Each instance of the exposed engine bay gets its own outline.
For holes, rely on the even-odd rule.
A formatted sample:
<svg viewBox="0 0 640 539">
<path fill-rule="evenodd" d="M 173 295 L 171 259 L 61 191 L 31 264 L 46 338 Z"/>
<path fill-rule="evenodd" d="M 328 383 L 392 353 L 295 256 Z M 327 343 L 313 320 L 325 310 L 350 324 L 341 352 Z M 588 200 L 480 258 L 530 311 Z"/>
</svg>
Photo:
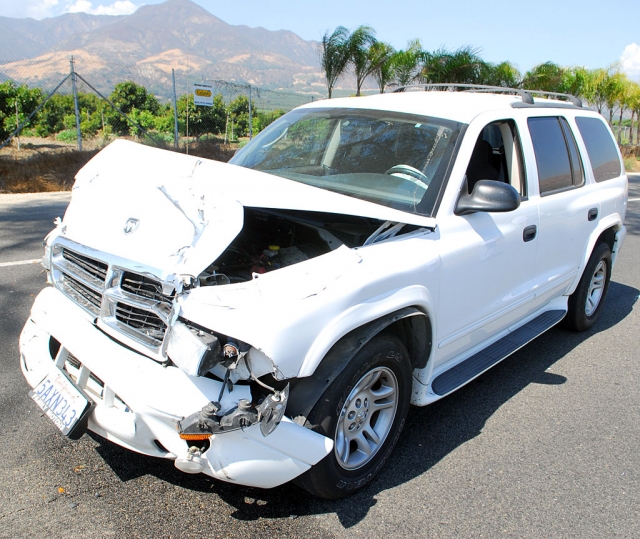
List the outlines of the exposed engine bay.
<svg viewBox="0 0 640 539">
<path fill-rule="evenodd" d="M 297 211 L 245 208 L 244 225 L 242 230 L 217 260 L 206 269 L 198 278 L 197 286 L 223 285 L 249 281 L 256 275 L 263 274 L 280 268 L 290 266 L 327 253 L 343 245 L 350 247 L 361 246 L 380 226 L 381 222 L 375 219 L 344 215 Z"/>
<path fill-rule="evenodd" d="M 218 286 L 246 282 L 266 273 L 302 262 L 327 253 L 344 245 L 351 248 L 363 245 L 386 227 L 380 220 L 355 216 L 287 210 L 245 208 L 243 228 L 227 248 L 197 279 L 195 286 Z M 222 381 L 222 389 L 217 401 L 212 401 L 201 410 L 182 420 L 178 426 L 181 437 L 191 440 L 205 439 L 210 435 L 240 429 L 255 423 L 260 424 L 263 435 L 268 435 L 279 423 L 284 413 L 290 385 L 274 371 L 274 366 L 266 357 L 249 344 L 195 325 L 184 319 L 173 330 L 172 342 L 181 343 L 174 348 L 170 343 L 169 354 L 175 363 L 179 358 L 171 353 L 184 347 L 184 342 L 193 338 L 185 334 L 182 340 L 176 333 L 188 331 L 199 340 L 204 348 L 195 374 Z M 225 398 L 235 387 L 251 390 L 247 398 Z M 234 404 L 230 407 L 225 406 L 225 400 Z"/>
</svg>

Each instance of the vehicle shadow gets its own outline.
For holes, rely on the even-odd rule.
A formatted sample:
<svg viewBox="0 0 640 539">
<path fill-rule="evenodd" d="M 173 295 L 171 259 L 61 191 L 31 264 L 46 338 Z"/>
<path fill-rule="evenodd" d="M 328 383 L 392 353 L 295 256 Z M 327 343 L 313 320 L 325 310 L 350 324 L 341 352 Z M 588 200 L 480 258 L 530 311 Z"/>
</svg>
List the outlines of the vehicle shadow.
<svg viewBox="0 0 640 539">
<path fill-rule="evenodd" d="M 123 482 L 147 474 L 174 485 L 220 498 L 233 509 L 231 517 L 242 521 L 295 518 L 299 516 L 335 513 L 345 528 L 350 528 L 365 518 L 371 508 L 377 503 L 376 496 L 382 491 L 396 487 L 425 473 L 457 448 L 479 435 L 486 423 L 498 409 L 530 384 L 560 385 L 566 383 L 566 378 L 546 371 L 576 347 L 594 335 L 618 324 L 631 312 L 640 292 L 636 289 L 616 282 L 611 282 L 605 306 L 598 324 L 586 333 L 573 333 L 558 327 L 549 331 L 543 339 L 537 339 L 474 381 L 450 396 L 425 408 L 412 408 L 402 435 L 394 452 L 379 476 L 361 490 L 346 499 L 331 501 L 316 499 L 291 483 L 269 490 L 265 490 L 228 484 L 201 475 L 189 477 L 175 469 L 172 462 L 140 456 L 93 435 L 98 444 L 97 451 Z"/>
</svg>

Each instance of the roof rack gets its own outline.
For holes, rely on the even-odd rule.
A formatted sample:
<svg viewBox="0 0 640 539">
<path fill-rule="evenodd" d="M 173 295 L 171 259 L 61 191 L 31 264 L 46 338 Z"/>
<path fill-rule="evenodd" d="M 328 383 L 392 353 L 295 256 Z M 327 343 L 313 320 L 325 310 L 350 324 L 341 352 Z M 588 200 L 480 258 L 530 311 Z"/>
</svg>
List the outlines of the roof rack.
<svg viewBox="0 0 640 539">
<path fill-rule="evenodd" d="M 546 96 L 559 97 L 568 99 L 574 106 L 582 108 L 582 101 L 578 98 L 570 94 L 537 90 L 533 90 L 514 88 L 496 86 L 458 83 L 429 83 L 427 84 L 419 84 L 402 86 L 394 90 L 393 93 L 404 92 L 408 89 L 421 89 L 428 91 L 438 88 L 445 88 L 449 91 L 454 91 L 458 88 L 462 88 L 466 91 L 476 92 L 499 93 L 511 93 L 519 95 L 522 99 L 522 102 L 531 105 L 535 104 L 532 94 L 536 94 Z"/>
</svg>

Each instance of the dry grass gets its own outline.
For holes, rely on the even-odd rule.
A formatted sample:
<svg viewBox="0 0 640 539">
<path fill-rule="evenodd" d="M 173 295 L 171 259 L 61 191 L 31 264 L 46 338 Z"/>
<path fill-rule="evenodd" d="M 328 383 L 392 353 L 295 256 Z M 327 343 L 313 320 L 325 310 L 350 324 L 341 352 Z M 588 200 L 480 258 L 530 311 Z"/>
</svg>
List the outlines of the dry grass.
<svg viewBox="0 0 640 539">
<path fill-rule="evenodd" d="M 628 158 L 624 158 L 625 170 L 628 172 L 640 172 L 640 158 L 634 157 L 626 157 Z"/>
<path fill-rule="evenodd" d="M 25 157 L 19 157 L 0 155 L 0 192 L 7 193 L 27 193 L 70 190 L 73 184 L 75 175 L 80 168 L 96 154 L 98 150 L 79 152 L 75 151 L 47 152 Z"/>
<path fill-rule="evenodd" d="M 208 139 L 210 140 L 193 141 L 189 143 L 188 154 L 223 162 L 228 162 L 234 154 L 238 148 L 238 144 L 226 144 L 215 139 Z M 181 153 L 185 153 L 185 148 L 184 146 L 178 150 Z"/>
<path fill-rule="evenodd" d="M 29 193 L 71 190 L 76 173 L 99 151 L 102 141 L 88 141 L 84 143 L 85 150 L 81 152 L 76 151 L 74 146 L 50 139 L 23 138 L 19 152 L 15 144 L 0 151 L 0 193 Z M 189 154 L 210 159 L 227 162 L 236 151 L 237 145 L 224 144 L 216 140 L 207 140 L 203 141 L 190 141 L 189 146 Z M 184 146 L 179 151 L 185 153 Z"/>
</svg>

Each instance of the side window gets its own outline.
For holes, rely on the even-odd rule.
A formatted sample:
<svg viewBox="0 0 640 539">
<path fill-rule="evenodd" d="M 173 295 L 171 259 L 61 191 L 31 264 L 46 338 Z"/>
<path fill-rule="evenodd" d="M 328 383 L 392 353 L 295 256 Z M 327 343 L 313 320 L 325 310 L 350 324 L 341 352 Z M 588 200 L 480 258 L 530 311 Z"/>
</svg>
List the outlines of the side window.
<svg viewBox="0 0 640 539">
<path fill-rule="evenodd" d="M 572 170 L 573 185 L 578 186 L 582 185 L 585 181 L 583 168 L 576 142 L 570 127 L 566 119 L 562 117 L 559 118 L 563 130 L 569 151 Z"/>
<path fill-rule="evenodd" d="M 603 121 L 597 118 L 585 117 L 576 117 L 576 122 L 583 140 L 585 144 L 596 182 L 600 182 L 619 177 L 622 171 L 615 143 Z"/>
<path fill-rule="evenodd" d="M 539 179 L 540 192 L 542 196 L 584 184 L 583 171 L 574 138 L 565 119 L 556 117 L 528 118 L 528 125 L 534 148 Z"/>
<path fill-rule="evenodd" d="M 509 183 L 525 198 L 527 194 L 526 183 L 522 165 L 522 156 L 517 129 L 514 120 L 502 120 L 487 125 L 480 134 L 477 140 L 466 172 L 468 191 L 472 192 L 475 185 L 479 180 L 491 180 Z"/>
</svg>

